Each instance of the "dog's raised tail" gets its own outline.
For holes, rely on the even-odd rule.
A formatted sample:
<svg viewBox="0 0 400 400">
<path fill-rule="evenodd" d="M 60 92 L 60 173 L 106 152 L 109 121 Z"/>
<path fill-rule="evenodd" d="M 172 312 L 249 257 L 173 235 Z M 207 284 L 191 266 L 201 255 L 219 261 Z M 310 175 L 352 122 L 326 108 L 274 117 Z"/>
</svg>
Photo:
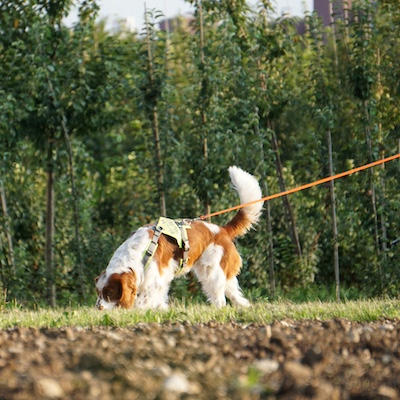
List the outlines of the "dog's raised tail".
<svg viewBox="0 0 400 400">
<path fill-rule="evenodd" d="M 253 202 L 262 198 L 261 190 L 258 181 L 254 176 L 235 166 L 231 166 L 229 169 L 229 173 L 234 189 L 238 192 L 240 200 L 240 204 L 245 204 Z M 238 236 L 244 235 L 252 226 L 258 222 L 262 210 L 263 202 L 259 201 L 244 207 L 240 209 L 233 219 L 224 226 L 229 235 L 232 239 Z"/>
</svg>

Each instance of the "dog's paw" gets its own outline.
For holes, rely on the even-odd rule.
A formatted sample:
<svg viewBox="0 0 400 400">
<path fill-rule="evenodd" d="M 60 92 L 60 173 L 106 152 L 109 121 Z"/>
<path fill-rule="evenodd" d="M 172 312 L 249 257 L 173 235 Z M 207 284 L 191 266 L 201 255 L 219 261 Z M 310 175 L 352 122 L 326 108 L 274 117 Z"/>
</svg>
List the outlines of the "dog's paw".
<svg viewBox="0 0 400 400">
<path fill-rule="evenodd" d="M 235 305 L 238 307 L 243 307 L 245 308 L 250 307 L 251 303 L 249 302 L 250 301 L 244 298 L 240 298 L 242 299 L 237 299 Z"/>
</svg>

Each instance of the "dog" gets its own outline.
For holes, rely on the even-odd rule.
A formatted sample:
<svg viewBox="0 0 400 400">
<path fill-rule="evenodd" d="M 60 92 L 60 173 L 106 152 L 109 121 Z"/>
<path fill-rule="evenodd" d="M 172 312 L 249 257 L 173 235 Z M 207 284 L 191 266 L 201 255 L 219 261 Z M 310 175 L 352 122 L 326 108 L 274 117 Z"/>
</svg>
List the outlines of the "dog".
<svg viewBox="0 0 400 400">
<path fill-rule="evenodd" d="M 111 258 L 107 267 L 95 280 L 97 295 L 96 307 L 101 310 L 108 310 L 118 307 L 129 309 L 133 307 L 148 309 L 166 309 L 168 305 L 168 295 L 170 284 L 174 277 L 193 270 L 201 284 L 202 288 L 210 303 L 219 308 L 226 306 L 226 297 L 236 306 L 247 307 L 250 303 L 244 296 L 237 280 L 242 264 L 242 260 L 233 241 L 237 237 L 242 236 L 258 222 L 262 210 L 261 191 L 259 184 L 255 177 L 234 165 L 228 169 L 233 188 L 238 192 L 241 205 L 251 203 L 240 209 L 226 225 L 220 226 L 199 219 L 185 222 L 188 242 L 186 258 L 181 267 L 184 251 L 176 239 L 163 233 L 159 234 L 154 254 L 146 260 L 146 252 L 155 237 L 157 229 L 155 225 L 143 226 L 133 233 L 115 252 Z"/>
</svg>

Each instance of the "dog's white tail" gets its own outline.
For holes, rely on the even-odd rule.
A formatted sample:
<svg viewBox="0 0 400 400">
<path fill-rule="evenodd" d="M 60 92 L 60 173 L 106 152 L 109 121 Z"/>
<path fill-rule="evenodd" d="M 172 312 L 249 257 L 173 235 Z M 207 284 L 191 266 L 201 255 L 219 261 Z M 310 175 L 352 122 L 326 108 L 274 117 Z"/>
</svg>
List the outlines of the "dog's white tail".
<svg viewBox="0 0 400 400">
<path fill-rule="evenodd" d="M 235 166 L 231 166 L 229 169 L 230 178 L 234 188 L 239 193 L 240 204 L 246 204 L 261 199 L 262 195 L 259 184 L 255 177 L 239 168 Z M 244 235 L 253 225 L 257 223 L 261 214 L 263 202 L 260 201 L 242 208 L 239 211 L 233 219 L 224 226 L 229 235 L 232 239 L 238 236 Z"/>
</svg>

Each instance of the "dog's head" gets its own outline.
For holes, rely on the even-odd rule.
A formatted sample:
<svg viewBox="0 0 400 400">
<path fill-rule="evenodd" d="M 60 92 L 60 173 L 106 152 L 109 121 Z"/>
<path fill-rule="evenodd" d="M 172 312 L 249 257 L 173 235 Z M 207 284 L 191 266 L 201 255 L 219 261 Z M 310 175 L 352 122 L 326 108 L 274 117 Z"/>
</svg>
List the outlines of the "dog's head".
<svg viewBox="0 0 400 400">
<path fill-rule="evenodd" d="M 105 270 L 95 279 L 97 295 L 96 308 L 103 310 L 109 310 L 115 307 L 120 307 L 128 309 L 133 307 L 137 293 L 137 279 L 135 274 L 133 271 L 120 273 L 113 273 L 108 276 Z"/>
</svg>

